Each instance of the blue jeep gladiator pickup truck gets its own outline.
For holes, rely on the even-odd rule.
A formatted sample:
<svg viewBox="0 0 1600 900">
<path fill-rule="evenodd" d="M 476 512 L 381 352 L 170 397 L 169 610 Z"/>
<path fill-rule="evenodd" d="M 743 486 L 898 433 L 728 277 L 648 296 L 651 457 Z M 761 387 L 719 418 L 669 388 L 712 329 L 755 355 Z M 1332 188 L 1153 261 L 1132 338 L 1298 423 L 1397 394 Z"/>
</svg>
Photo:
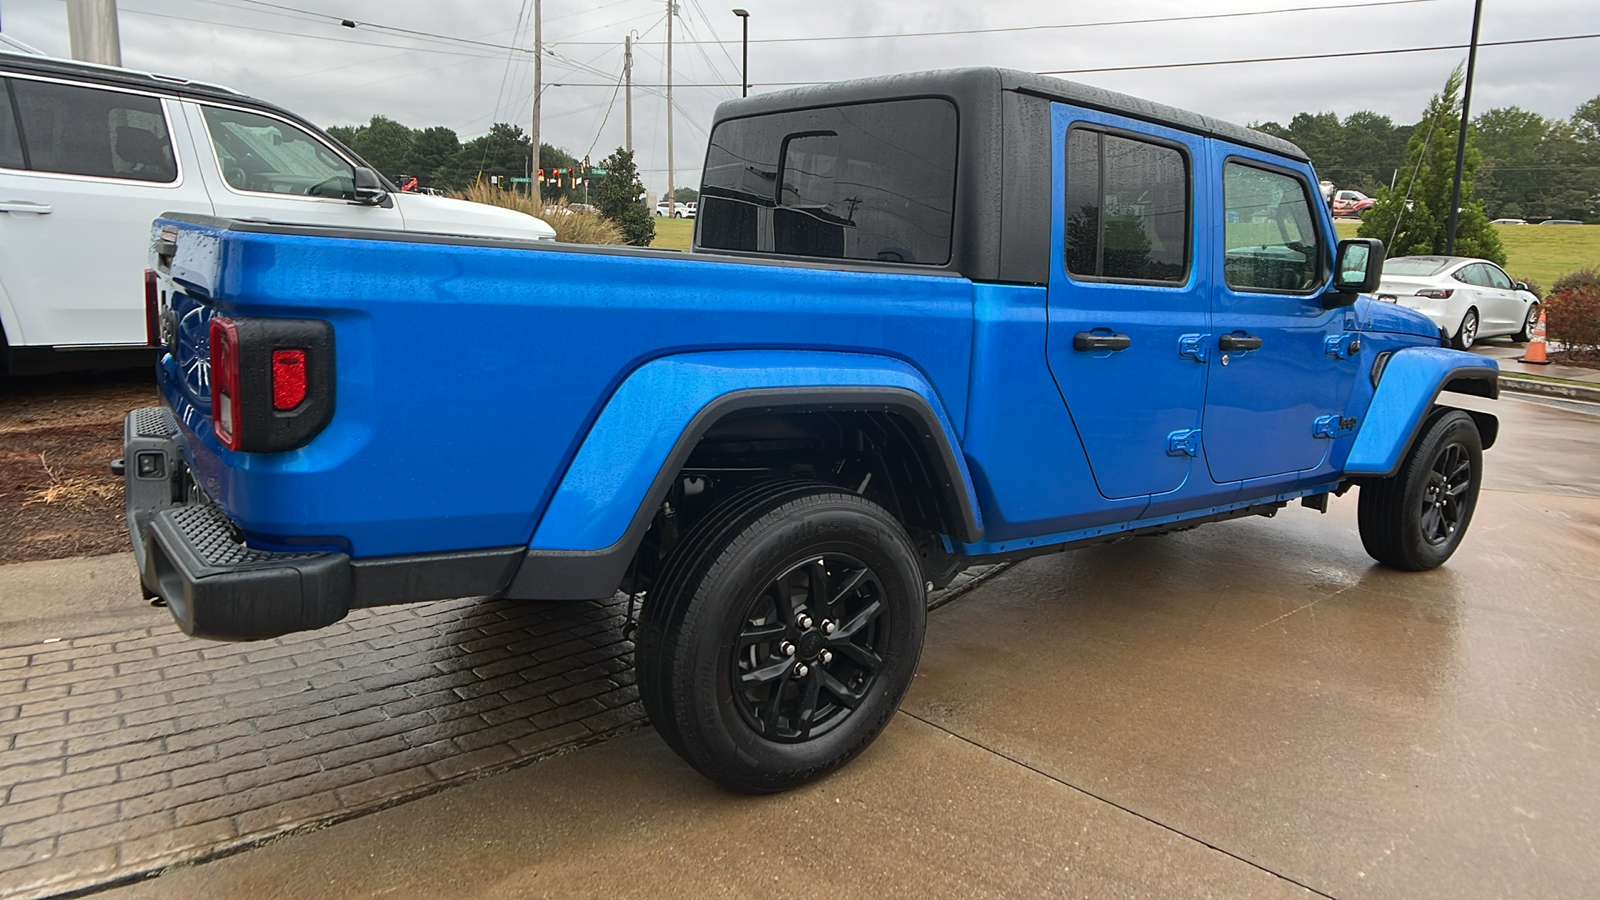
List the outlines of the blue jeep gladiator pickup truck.
<svg viewBox="0 0 1600 900">
<path fill-rule="evenodd" d="M 1381 242 L 1337 239 L 1307 156 L 1288 142 L 1194 114 L 1030 73 L 988 69 L 914 74 L 770 94 L 724 103 L 711 130 L 692 254 L 170 216 L 154 224 L 152 311 L 170 348 L 157 367 L 165 405 L 131 412 L 124 426 L 128 517 L 144 584 L 193 636 L 246 641 L 326 626 L 357 608 L 478 594 L 532 601 L 637 596 L 636 663 L 643 704 L 666 742 L 701 773 L 738 790 L 782 790 L 840 767 L 879 734 L 910 684 L 923 642 L 926 594 L 966 566 L 1251 515 L 1270 515 L 1293 500 L 1318 508 L 1358 485 L 1361 541 L 1381 564 L 1419 571 L 1445 562 L 1469 526 L 1495 417 L 1440 405 L 1441 391 L 1496 396 L 1495 363 L 1441 347 L 1439 331 L 1420 314 L 1366 297 L 1382 272 Z"/>
</svg>

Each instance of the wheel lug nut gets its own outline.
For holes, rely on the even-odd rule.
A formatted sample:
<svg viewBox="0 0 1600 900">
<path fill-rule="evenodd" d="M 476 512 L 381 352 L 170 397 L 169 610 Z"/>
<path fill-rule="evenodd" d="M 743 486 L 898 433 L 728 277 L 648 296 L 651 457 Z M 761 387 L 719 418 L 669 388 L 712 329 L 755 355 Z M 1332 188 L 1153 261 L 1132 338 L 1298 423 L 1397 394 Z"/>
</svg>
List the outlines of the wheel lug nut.
<svg viewBox="0 0 1600 900">
<path fill-rule="evenodd" d="M 804 664 L 800 664 L 796 666 L 795 671 L 796 676 L 803 678 L 809 674 L 809 668 Z"/>
<path fill-rule="evenodd" d="M 836 624 L 830 620 L 825 620 L 822 622 L 821 629 L 824 634 L 832 635 L 837 629 Z"/>
<path fill-rule="evenodd" d="M 821 663 L 826 664 L 831 663 L 833 655 L 829 650 L 823 649 L 819 656 Z"/>
<path fill-rule="evenodd" d="M 802 629 L 808 629 L 812 627 L 813 621 L 808 615 L 802 614 L 798 617 L 797 622 Z"/>
<path fill-rule="evenodd" d="M 794 656 L 796 652 L 796 647 L 791 643 L 786 641 L 780 644 L 780 651 L 786 656 Z"/>
</svg>

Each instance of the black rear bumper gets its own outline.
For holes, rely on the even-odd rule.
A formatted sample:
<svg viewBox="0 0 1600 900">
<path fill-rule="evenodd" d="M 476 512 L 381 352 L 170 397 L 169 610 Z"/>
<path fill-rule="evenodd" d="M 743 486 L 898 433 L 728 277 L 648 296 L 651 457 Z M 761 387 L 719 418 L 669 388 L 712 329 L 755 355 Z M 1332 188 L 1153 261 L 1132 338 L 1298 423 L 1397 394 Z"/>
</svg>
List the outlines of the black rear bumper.
<svg viewBox="0 0 1600 900">
<path fill-rule="evenodd" d="M 124 423 L 124 473 L 129 530 L 146 595 L 162 598 L 185 634 L 221 640 L 255 640 L 324 627 L 345 617 L 351 609 L 456 597 L 500 594 L 511 582 L 526 552 L 522 546 L 426 555 L 354 560 L 342 551 L 285 552 L 251 548 L 225 512 L 193 487 L 174 442 L 178 430 L 169 410 L 158 407 L 131 411 Z"/>
</svg>

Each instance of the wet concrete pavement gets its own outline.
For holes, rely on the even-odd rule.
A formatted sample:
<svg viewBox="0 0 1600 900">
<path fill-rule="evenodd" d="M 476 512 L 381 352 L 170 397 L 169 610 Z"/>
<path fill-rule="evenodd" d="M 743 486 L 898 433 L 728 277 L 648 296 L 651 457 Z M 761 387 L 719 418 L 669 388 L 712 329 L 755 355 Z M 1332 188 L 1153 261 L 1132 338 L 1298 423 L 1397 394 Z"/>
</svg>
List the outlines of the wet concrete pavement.
<svg viewBox="0 0 1600 900">
<path fill-rule="evenodd" d="M 1600 417 L 1511 399 L 1491 406 L 1503 419 L 1502 444 L 1489 452 L 1487 483 L 1469 539 L 1445 568 L 1415 575 L 1376 568 L 1363 553 L 1355 527 L 1355 495 L 1335 501 L 1328 516 L 1304 509 L 1023 562 L 930 615 L 927 648 L 911 695 L 885 735 L 849 768 L 818 784 L 774 798 L 730 796 L 699 779 L 647 731 L 105 895 L 114 897 L 625 896 L 1070 896 L 1597 897 L 1600 885 L 1600 487 Z"/>
</svg>

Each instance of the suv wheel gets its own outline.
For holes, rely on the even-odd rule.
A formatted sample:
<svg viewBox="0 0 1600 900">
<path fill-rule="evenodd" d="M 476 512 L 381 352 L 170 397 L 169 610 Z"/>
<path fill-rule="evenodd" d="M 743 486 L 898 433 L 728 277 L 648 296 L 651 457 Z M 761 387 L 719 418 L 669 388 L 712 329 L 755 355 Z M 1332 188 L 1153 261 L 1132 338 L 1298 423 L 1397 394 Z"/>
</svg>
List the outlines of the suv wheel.
<svg viewBox="0 0 1600 900">
<path fill-rule="evenodd" d="M 885 727 L 911 682 L 921 650 L 926 616 L 925 591 L 913 545 L 900 524 L 885 510 L 858 495 L 816 482 L 786 482 L 758 487 L 727 501 L 693 528 L 669 560 L 642 608 L 637 648 L 638 683 L 645 711 L 668 744 L 700 773 L 729 788 L 751 793 L 789 789 L 831 772 L 861 752 Z"/>
<path fill-rule="evenodd" d="M 1364 547 L 1375 560 L 1393 568 L 1416 571 L 1437 567 L 1450 557 L 1462 541 L 1474 511 L 1482 480 L 1482 443 L 1474 419 L 1460 410 L 1440 409 L 1425 424 L 1418 439 L 1395 476 L 1361 485 L 1358 510 L 1359 531 Z"/>
</svg>

